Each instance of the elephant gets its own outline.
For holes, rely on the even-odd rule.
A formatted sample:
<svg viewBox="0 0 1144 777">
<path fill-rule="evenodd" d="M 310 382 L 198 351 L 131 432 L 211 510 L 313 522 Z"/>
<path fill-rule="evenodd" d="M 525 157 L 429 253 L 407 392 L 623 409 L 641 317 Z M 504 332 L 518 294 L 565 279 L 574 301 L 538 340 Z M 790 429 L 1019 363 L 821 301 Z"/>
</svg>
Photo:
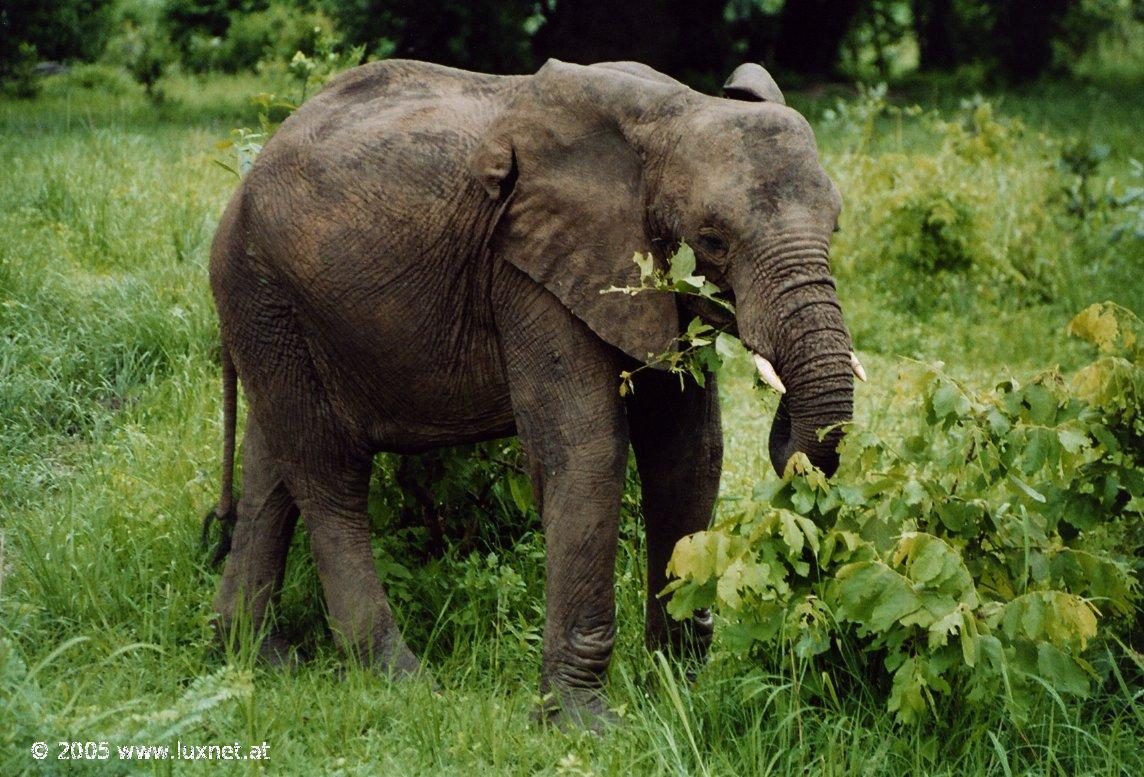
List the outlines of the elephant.
<svg viewBox="0 0 1144 777">
<path fill-rule="evenodd" d="M 751 352 L 763 379 L 782 394 L 768 443 L 776 470 L 798 451 L 829 474 L 837 467 L 842 426 L 852 415 L 856 362 L 827 259 L 841 204 L 839 192 L 820 165 L 813 131 L 759 64 L 738 67 L 718 97 L 700 93 L 644 65 L 626 61 L 585 66 L 550 60 L 531 76 L 493 76 L 414 61 L 387 60 L 356 67 L 335 78 L 284 121 L 247 173 L 224 211 L 211 247 L 209 279 L 220 322 L 225 438 L 220 516 L 232 525 L 232 540 L 213 608 L 223 633 L 244 613 L 259 626 L 280 587 L 298 515 L 305 521 L 333 632 L 344 650 L 397 677 L 418 671 L 419 663 L 402 638 L 372 559 L 366 505 L 372 458 L 380 451 L 405 454 L 518 434 L 525 452 L 546 543 L 546 615 L 541 664 L 542 718 L 593 726 L 608 715 L 604 682 L 615 636 L 614 571 L 622 490 L 631 446 L 642 486 L 647 549 L 646 646 L 702 660 L 712 634 L 709 614 L 674 622 L 658 596 L 675 542 L 709 525 L 723 467 L 718 379 L 684 385 L 663 369 L 637 370 L 632 394 L 621 396 L 619 375 L 676 346 L 682 325 L 695 315 L 737 335 Z M 639 285 L 634 253 L 650 254 L 659 268 L 683 241 L 693 248 L 699 269 L 735 306 L 734 316 L 703 300 L 667 293 L 603 294 L 606 287 Z M 248 399 L 241 497 L 232 503 L 237 381 Z"/>
</svg>

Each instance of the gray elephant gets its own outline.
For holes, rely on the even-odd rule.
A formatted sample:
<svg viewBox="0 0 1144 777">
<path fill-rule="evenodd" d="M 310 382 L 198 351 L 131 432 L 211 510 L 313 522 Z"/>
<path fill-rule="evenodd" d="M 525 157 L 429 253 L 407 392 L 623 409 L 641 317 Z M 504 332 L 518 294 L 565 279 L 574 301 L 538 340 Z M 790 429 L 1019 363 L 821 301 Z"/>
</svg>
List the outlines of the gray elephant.
<svg viewBox="0 0 1144 777">
<path fill-rule="evenodd" d="M 716 379 L 681 389 L 676 378 L 657 369 L 637 372 L 634 395 L 620 397 L 619 373 L 672 347 L 683 323 L 696 314 L 741 336 L 767 382 L 784 392 L 770 437 L 770 457 L 778 469 L 798 450 L 829 473 L 837 466 L 838 423 L 851 418 L 855 362 L 828 264 L 828 246 L 840 210 L 840 195 L 819 164 L 813 133 L 759 65 L 737 69 L 722 98 L 706 96 L 636 62 L 580 66 L 550 60 L 533 76 L 500 77 L 393 59 L 356 68 L 339 76 L 286 120 L 258 158 L 226 209 L 211 248 L 210 280 L 222 328 L 226 439 L 221 513 L 234 522 L 233 541 L 214 606 L 224 631 L 242 610 L 259 624 L 280 584 L 296 517 L 304 516 L 334 630 L 343 646 L 397 675 L 419 667 L 399 632 L 372 559 L 366 505 L 372 458 L 378 451 L 412 452 L 518 434 L 526 451 L 547 545 L 546 623 L 541 687 L 552 703 L 544 713 L 590 724 L 606 711 L 602 689 L 614 642 L 614 564 L 621 496 L 630 442 L 642 481 L 648 555 L 645 635 L 649 647 L 702 656 L 710 637 L 709 617 L 675 623 L 655 595 L 665 585 L 665 565 L 677 540 L 708 525 L 721 475 L 722 442 Z M 682 240 L 694 247 L 699 269 L 736 303 L 736 318 L 666 293 L 600 294 L 608 286 L 639 285 L 633 252 L 650 252 L 659 264 Z M 248 398 L 241 501 L 231 510 L 236 375 Z"/>
</svg>

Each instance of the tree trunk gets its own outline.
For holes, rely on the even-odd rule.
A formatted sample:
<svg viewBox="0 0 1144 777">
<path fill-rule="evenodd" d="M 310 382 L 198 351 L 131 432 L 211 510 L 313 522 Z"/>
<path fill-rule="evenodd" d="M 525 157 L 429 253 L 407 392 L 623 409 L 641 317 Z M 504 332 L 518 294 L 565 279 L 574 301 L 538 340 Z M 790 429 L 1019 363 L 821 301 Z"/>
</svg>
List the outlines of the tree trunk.
<svg viewBox="0 0 1144 777">
<path fill-rule="evenodd" d="M 998 63 L 1003 74 L 1016 81 L 1028 81 L 1042 75 L 1052 63 L 1052 39 L 1062 19 L 1076 0 L 1009 0 L 999 5 L 994 35 L 997 45 Z"/>
<path fill-rule="evenodd" d="M 913 8 L 914 28 L 919 50 L 919 69 L 924 71 L 953 69 L 959 63 L 956 39 L 957 17 L 953 7 L 953 0 L 914 0 Z"/>
</svg>

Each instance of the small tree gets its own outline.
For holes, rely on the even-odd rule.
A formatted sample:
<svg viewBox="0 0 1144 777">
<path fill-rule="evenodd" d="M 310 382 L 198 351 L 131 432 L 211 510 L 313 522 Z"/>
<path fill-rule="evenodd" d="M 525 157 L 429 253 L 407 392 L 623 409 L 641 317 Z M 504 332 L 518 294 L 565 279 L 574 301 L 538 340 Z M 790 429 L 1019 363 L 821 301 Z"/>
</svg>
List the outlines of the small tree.
<svg viewBox="0 0 1144 777">
<path fill-rule="evenodd" d="M 20 43 L 17 49 L 17 54 L 14 61 L 10 64 L 6 87 L 8 91 L 18 98 L 30 99 L 36 97 L 40 93 L 41 85 L 35 69 L 38 59 L 36 47 L 29 43 Z"/>
<path fill-rule="evenodd" d="M 143 86 L 147 96 L 155 102 L 163 102 L 165 95 L 157 86 L 175 53 L 155 25 L 136 26 L 132 25 L 123 40 L 120 55 L 121 60 L 134 79 Z"/>
</svg>

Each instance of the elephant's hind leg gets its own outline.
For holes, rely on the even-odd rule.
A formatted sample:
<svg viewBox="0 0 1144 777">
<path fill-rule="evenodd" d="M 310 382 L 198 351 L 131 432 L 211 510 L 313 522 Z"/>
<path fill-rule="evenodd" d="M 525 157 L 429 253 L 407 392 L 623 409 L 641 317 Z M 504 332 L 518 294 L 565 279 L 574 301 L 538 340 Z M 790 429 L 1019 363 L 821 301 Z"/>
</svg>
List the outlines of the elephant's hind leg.
<svg viewBox="0 0 1144 777">
<path fill-rule="evenodd" d="M 262 627 L 268 608 L 281 589 L 288 552 L 298 516 L 298 509 L 269 453 L 263 436 L 254 418 L 249 416 L 243 440 L 243 483 L 231 548 L 213 607 L 224 639 L 233 639 L 239 618 L 247 617 L 255 632 Z M 275 632 L 266 636 L 261 643 L 261 656 L 274 663 L 284 661 L 289 654 L 286 641 Z"/>
<path fill-rule="evenodd" d="M 255 396 L 255 413 L 271 417 L 273 422 L 264 424 L 268 449 L 273 452 L 282 477 L 299 508 L 310 537 L 310 543 L 327 604 L 332 629 L 342 648 L 366 662 L 398 676 L 416 672 L 420 666 L 401 636 L 373 560 L 367 502 L 373 456 L 338 419 L 321 393 L 313 396 L 301 394 L 289 386 L 270 385 L 271 391 Z M 300 380 L 305 381 L 309 364 L 300 364 Z"/>
<path fill-rule="evenodd" d="M 288 477 L 297 492 L 329 611 L 332 629 L 345 650 L 397 677 L 418 672 L 420 665 L 402 638 L 374 563 L 371 546 L 371 531 L 366 509 L 372 456 L 344 454 L 319 466 L 302 464 Z"/>
<path fill-rule="evenodd" d="M 401 637 L 373 561 L 366 504 L 373 456 L 369 443 L 363 439 L 359 423 L 333 398 L 330 389 L 339 379 L 330 366 L 316 363 L 317 346 L 304 339 L 294 307 L 270 275 L 260 275 L 239 268 L 217 281 L 234 291 L 220 298 L 220 317 L 224 322 L 223 333 L 260 430 L 266 458 L 273 459 L 278 474 L 306 522 L 333 629 L 344 647 L 366 660 L 398 675 L 416 671 L 419 665 Z"/>
</svg>

